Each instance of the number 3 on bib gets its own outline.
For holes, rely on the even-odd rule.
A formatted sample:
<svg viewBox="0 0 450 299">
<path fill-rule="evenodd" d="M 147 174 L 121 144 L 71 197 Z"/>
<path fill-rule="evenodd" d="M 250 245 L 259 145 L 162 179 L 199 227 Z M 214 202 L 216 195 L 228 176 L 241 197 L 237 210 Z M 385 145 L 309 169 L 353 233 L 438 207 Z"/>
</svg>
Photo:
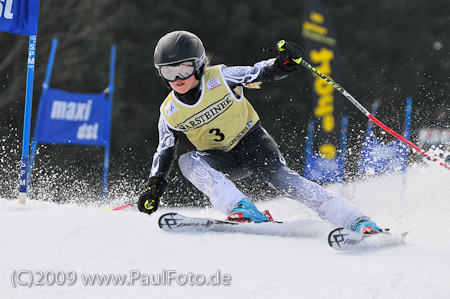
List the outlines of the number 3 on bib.
<svg viewBox="0 0 450 299">
<path fill-rule="evenodd" d="M 219 142 L 224 140 L 225 139 L 225 135 L 219 131 L 221 130 L 219 129 L 212 129 L 208 132 L 211 134 L 213 134 L 218 137 L 214 139 L 215 141 Z"/>
</svg>

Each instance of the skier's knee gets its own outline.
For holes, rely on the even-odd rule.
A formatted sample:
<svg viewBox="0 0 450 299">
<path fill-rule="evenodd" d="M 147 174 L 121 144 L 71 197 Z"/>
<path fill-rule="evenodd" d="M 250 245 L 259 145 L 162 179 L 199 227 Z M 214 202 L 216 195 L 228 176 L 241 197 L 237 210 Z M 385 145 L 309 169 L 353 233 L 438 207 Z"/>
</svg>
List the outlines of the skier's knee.
<svg viewBox="0 0 450 299">
<path fill-rule="evenodd" d="M 260 176 L 267 182 L 272 182 L 278 179 L 278 178 L 286 176 L 287 173 L 293 173 L 293 171 L 289 169 L 286 165 L 282 165 L 282 164 L 277 167 L 276 167 L 267 170 L 261 173 Z"/>
<path fill-rule="evenodd" d="M 178 160 L 178 163 L 181 171 L 184 176 L 187 177 L 187 173 L 188 175 L 192 170 L 194 166 L 193 165 L 194 160 L 191 155 L 192 155 L 192 152 L 188 152 L 180 156 Z"/>
</svg>

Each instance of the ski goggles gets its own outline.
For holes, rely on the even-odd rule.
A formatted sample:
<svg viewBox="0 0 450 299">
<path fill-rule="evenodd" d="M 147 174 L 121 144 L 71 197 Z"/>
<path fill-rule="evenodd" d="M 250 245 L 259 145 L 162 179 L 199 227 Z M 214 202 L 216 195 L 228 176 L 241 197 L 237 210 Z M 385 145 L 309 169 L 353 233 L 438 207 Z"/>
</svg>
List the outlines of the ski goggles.
<svg viewBox="0 0 450 299">
<path fill-rule="evenodd" d="M 163 65 L 158 67 L 159 74 L 166 80 L 170 82 L 174 82 L 178 79 L 183 80 L 187 79 L 193 75 L 195 71 L 195 65 L 194 61 L 185 61 L 175 65 Z"/>
</svg>

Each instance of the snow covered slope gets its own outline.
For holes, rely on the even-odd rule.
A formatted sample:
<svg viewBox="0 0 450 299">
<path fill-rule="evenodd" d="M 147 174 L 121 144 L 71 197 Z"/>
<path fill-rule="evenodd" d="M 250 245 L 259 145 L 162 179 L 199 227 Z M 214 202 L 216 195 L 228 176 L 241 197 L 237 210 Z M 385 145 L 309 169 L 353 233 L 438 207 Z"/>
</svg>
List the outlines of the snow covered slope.
<svg viewBox="0 0 450 299">
<path fill-rule="evenodd" d="M 130 209 L 116 212 L 100 207 L 82 207 L 33 201 L 21 206 L 14 201 L 0 199 L 0 298 L 232 298 L 450 298 L 450 172 L 442 167 L 421 165 L 409 167 L 403 189 L 401 174 L 384 176 L 344 186 L 331 186 L 332 190 L 343 193 L 381 225 L 397 231 L 410 230 L 404 246 L 344 253 L 333 250 L 327 245 L 326 236 L 331 227 L 299 203 L 282 198 L 256 203 L 261 209 L 269 209 L 276 220 L 295 221 L 308 228 L 300 236 L 288 237 L 241 234 L 209 233 L 175 234 L 162 231 L 157 224 L 158 216 L 165 212 L 176 211 L 189 216 L 208 216 L 223 220 L 223 215 L 213 209 L 197 209 L 161 208 L 155 215 L 149 216 Z M 141 275 L 133 284 L 114 285 L 84 284 L 83 279 L 96 274 Z M 149 285 L 147 277 L 174 276 L 170 285 Z M 18 283 L 30 283 L 30 277 L 34 278 L 33 284 L 46 283 L 41 274 L 46 272 L 48 282 L 52 280 L 52 275 L 58 275 L 60 284 L 24 286 Z M 212 274 L 225 280 L 221 285 L 200 285 L 204 277 L 207 281 Z M 192 277 L 197 280 L 191 286 Z"/>
</svg>

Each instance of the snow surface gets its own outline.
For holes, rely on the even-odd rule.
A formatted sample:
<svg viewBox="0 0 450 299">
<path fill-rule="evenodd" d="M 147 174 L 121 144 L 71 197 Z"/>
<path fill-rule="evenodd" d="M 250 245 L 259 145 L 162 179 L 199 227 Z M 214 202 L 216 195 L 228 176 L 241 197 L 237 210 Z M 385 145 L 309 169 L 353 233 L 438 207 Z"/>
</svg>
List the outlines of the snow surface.
<svg viewBox="0 0 450 299">
<path fill-rule="evenodd" d="M 20 205 L 14 200 L 0 199 L 0 298 L 217 298 L 450 298 L 450 172 L 436 164 L 431 165 L 409 166 L 405 180 L 402 174 L 392 174 L 342 186 L 328 187 L 348 197 L 380 225 L 396 231 L 410 231 L 405 245 L 352 252 L 339 252 L 330 248 L 325 240 L 331 225 L 321 220 L 300 203 L 283 198 L 256 203 L 261 209 L 269 209 L 275 219 L 283 221 L 298 221 L 309 226 L 314 233 L 290 237 L 228 233 L 191 233 L 175 234 L 162 231 L 157 224 L 158 216 L 165 212 L 177 211 L 188 216 L 208 216 L 223 220 L 223 215 L 213 209 L 161 208 L 155 215 L 149 216 L 132 209 L 113 211 L 100 207 L 81 207 L 74 205 L 63 205 L 29 200 L 25 205 Z M 170 285 L 141 285 L 138 280 L 134 285 L 83 285 L 81 274 L 129 274 L 133 269 L 144 275 L 160 274 L 164 270 L 173 270 L 182 275 L 195 274 L 208 276 L 217 272 L 231 276 L 230 285 L 177 285 L 175 281 Z M 36 271 L 75 271 L 78 280 L 71 286 L 12 286 L 12 272 L 29 269 L 36 277 Z M 28 273 L 21 276 L 21 281 L 28 282 Z"/>
</svg>

